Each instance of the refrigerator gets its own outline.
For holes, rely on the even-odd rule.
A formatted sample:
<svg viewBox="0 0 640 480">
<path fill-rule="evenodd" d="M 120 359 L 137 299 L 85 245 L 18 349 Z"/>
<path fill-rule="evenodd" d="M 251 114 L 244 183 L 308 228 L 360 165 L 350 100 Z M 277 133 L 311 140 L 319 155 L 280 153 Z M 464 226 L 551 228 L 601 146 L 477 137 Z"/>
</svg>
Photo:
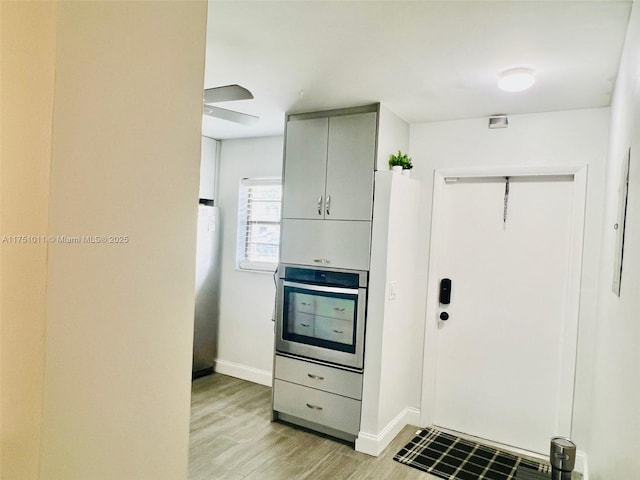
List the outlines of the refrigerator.
<svg viewBox="0 0 640 480">
<path fill-rule="evenodd" d="M 193 358 L 192 378 L 197 378 L 213 373 L 214 361 L 216 356 L 217 342 L 219 287 L 219 211 L 218 207 L 214 207 L 212 201 L 201 199 L 198 208 L 196 259 L 195 302 Z"/>
</svg>

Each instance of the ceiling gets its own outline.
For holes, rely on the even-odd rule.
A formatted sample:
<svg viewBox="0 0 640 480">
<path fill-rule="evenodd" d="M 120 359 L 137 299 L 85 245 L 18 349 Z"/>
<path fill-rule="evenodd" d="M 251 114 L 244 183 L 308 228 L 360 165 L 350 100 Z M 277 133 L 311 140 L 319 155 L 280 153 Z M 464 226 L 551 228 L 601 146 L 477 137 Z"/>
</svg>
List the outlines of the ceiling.
<svg viewBox="0 0 640 480">
<path fill-rule="evenodd" d="M 560 1 L 556 0 L 446 1 L 213 1 L 209 2 L 205 79 L 205 88 L 239 83 L 253 92 L 255 99 L 216 104 L 221 107 L 259 116 L 260 122 L 252 127 L 203 116 L 203 135 L 219 139 L 283 134 L 285 112 L 311 111 L 381 102 L 409 123 L 449 120 L 487 116 L 500 113 L 515 114 L 609 106 L 631 7 L 632 1 Z M 536 71 L 537 82 L 530 90 L 516 93 L 503 92 L 496 87 L 500 72 L 516 66 L 530 66 Z"/>
</svg>

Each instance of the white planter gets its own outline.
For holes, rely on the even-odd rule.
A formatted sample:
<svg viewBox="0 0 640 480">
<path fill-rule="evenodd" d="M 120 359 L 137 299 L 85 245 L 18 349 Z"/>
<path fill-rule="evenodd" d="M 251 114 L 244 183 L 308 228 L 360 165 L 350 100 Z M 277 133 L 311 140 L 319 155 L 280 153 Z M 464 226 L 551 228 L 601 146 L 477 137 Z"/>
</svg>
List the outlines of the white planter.
<svg viewBox="0 0 640 480">
<path fill-rule="evenodd" d="M 403 169 L 402 171 L 402 175 L 407 177 L 411 177 L 411 169 Z"/>
<path fill-rule="evenodd" d="M 403 168 L 402 167 L 401 165 L 396 165 L 391 168 L 391 169 L 393 172 L 398 174 L 402 173 Z"/>
</svg>

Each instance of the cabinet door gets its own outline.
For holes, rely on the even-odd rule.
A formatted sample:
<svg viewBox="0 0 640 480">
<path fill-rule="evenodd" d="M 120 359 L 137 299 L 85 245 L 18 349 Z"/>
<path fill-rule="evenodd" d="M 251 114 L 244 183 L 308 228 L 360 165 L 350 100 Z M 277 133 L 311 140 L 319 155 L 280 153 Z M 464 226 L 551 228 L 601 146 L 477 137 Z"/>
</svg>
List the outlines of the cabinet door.
<svg viewBox="0 0 640 480">
<path fill-rule="evenodd" d="M 372 214 L 376 131 L 377 114 L 373 112 L 332 117 L 329 120 L 329 137 L 326 182 L 326 198 L 329 202 L 328 214 L 325 204 L 325 218 L 333 220 L 371 220 Z"/>
<path fill-rule="evenodd" d="M 302 219 L 282 219 L 280 262 L 300 265 L 323 266 L 359 270 L 369 270 L 370 247 L 371 237 L 371 222 L 353 221 L 318 221 Z"/>
<path fill-rule="evenodd" d="M 284 169 L 283 203 L 282 210 L 283 218 L 293 218 L 320 219 L 324 217 L 324 210 L 328 125 L 328 117 L 302 120 L 290 120 L 287 124 Z"/>
</svg>

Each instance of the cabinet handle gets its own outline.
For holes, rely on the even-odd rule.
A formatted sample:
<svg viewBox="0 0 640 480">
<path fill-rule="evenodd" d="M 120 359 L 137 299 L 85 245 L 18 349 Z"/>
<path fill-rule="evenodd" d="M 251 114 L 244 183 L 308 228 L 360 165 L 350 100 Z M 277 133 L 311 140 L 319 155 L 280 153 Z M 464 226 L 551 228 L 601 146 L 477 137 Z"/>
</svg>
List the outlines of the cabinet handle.
<svg viewBox="0 0 640 480">
<path fill-rule="evenodd" d="M 310 324 L 301 323 L 299 324 L 303 327 L 310 327 Z"/>
<path fill-rule="evenodd" d="M 314 410 L 322 411 L 323 409 L 323 407 L 318 406 L 307 403 L 306 402 L 306 406 L 311 409 Z"/>
<path fill-rule="evenodd" d="M 330 211 L 331 197 L 332 196 L 328 195 L 327 196 L 325 204 L 326 214 L 329 215 L 330 215 Z"/>
<path fill-rule="evenodd" d="M 339 334 L 343 334 L 344 332 L 345 331 L 339 330 L 334 329 L 333 332 Z"/>
<path fill-rule="evenodd" d="M 322 201 L 323 197 L 319 195 L 317 205 L 318 210 L 318 214 L 321 215 L 322 215 Z"/>
<path fill-rule="evenodd" d="M 334 307 L 334 310 L 340 312 L 342 312 L 346 309 L 343 307 Z"/>
<path fill-rule="evenodd" d="M 308 372 L 308 377 L 315 380 L 324 380 L 324 377 L 322 376 L 316 375 L 309 373 Z"/>
<path fill-rule="evenodd" d="M 327 264 L 331 263 L 330 260 L 326 259 L 314 259 L 313 261 L 316 263 Z"/>
</svg>

